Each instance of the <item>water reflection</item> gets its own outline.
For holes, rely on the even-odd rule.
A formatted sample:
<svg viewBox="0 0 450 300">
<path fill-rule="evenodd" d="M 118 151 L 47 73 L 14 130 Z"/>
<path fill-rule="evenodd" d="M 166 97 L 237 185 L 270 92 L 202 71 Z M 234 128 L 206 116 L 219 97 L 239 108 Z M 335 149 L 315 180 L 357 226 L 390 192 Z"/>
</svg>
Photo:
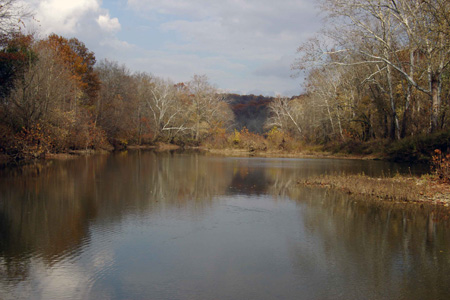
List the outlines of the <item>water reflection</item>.
<svg viewBox="0 0 450 300">
<path fill-rule="evenodd" d="M 332 298 L 336 295 L 346 295 L 342 298 L 363 299 L 369 295 L 376 299 L 444 299 L 450 295 L 450 226 L 448 209 L 431 206 L 407 206 L 391 203 L 381 203 L 353 198 L 338 192 L 309 189 L 302 189 L 301 205 L 308 206 L 301 213 L 310 243 L 298 240 L 291 243 L 291 253 L 297 273 L 308 273 L 311 278 L 320 278 L 322 282 L 330 283 L 325 289 L 315 285 L 316 296 L 321 299 Z M 345 291 L 340 290 L 345 286 Z"/>
<path fill-rule="evenodd" d="M 450 282 L 450 234 L 448 212 L 432 207 L 411 206 L 406 209 L 396 206 L 356 200 L 340 193 L 299 187 L 295 184 L 299 179 L 320 173 L 341 171 L 377 175 L 389 172 L 417 172 L 406 167 L 378 162 L 316 160 L 240 158 L 222 158 L 195 153 L 187 154 L 140 152 L 124 152 L 114 155 L 104 155 L 61 162 L 53 162 L 0 171 L 0 293 L 16 298 L 74 298 L 138 299 L 147 298 L 158 290 L 160 298 L 202 299 L 221 298 L 271 299 L 277 295 L 285 299 L 296 298 L 300 293 L 309 299 L 362 298 L 369 294 L 372 298 L 432 299 L 450 294 L 446 282 Z"/>
<path fill-rule="evenodd" d="M 66 162 L 54 162 L 51 166 L 32 165 L 19 169 L 5 170 L 0 185 L 0 254 L 5 260 L 0 269 L 6 278 L 22 279 L 26 278 L 29 258 L 37 255 L 50 265 L 69 254 L 74 255 L 79 248 L 89 242 L 89 225 L 94 220 L 98 222 L 118 222 L 129 213 L 147 215 L 167 207 L 183 209 L 189 201 L 188 209 L 194 210 L 200 213 L 209 206 L 213 195 L 224 193 L 232 179 L 232 173 L 222 164 L 200 160 L 198 155 L 183 155 L 157 154 L 149 152 L 144 154 L 128 155 L 124 153 L 113 156 L 98 156 L 94 158 L 84 158 Z"/>
</svg>

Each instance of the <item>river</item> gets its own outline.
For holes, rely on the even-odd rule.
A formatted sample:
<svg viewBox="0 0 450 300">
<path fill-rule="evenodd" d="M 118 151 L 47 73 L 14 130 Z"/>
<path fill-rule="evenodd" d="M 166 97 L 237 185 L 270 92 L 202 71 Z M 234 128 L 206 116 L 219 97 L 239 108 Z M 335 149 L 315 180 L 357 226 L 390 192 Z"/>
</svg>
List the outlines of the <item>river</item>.
<svg viewBox="0 0 450 300">
<path fill-rule="evenodd" d="M 336 172 L 363 173 L 374 176 L 402 173 L 421 173 L 420 169 L 378 161 L 318 159 L 246 158 L 210 156 L 198 153 L 161 153 L 135 151 L 58 161 L 0 170 L 0 299 L 289 299 L 450 299 L 450 223 L 448 211 L 441 207 L 376 202 L 347 195 L 337 191 L 300 186 L 297 181 L 313 175 Z"/>
</svg>

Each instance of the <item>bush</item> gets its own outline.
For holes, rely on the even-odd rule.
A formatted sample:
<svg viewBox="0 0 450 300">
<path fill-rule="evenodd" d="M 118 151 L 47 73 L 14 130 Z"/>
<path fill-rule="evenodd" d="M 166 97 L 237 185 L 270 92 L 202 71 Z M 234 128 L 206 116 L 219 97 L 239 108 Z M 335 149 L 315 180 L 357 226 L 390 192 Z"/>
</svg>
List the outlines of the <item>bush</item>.
<svg viewBox="0 0 450 300">
<path fill-rule="evenodd" d="M 444 131 L 432 134 L 424 134 L 403 139 L 392 144 L 387 151 L 387 154 L 390 160 L 402 162 L 410 162 L 414 161 L 423 162 L 427 162 L 431 161 L 434 154 L 435 148 L 445 153 L 450 146 L 450 131 Z"/>
<path fill-rule="evenodd" d="M 301 143 L 297 140 L 293 138 L 288 134 L 280 130 L 276 127 L 273 127 L 266 135 L 267 145 L 268 143 L 268 148 L 272 150 L 281 150 L 290 151 L 299 150 Z"/>
<path fill-rule="evenodd" d="M 211 131 L 205 141 L 204 144 L 206 147 L 216 149 L 223 149 L 227 147 L 228 145 L 228 139 L 227 134 L 225 129 L 221 127 L 220 127 Z"/>
<path fill-rule="evenodd" d="M 446 183 L 450 183 L 450 154 L 444 154 L 441 150 L 437 149 L 436 149 L 433 156 L 432 157 L 432 167 L 436 176 L 438 177 L 440 181 Z"/>
<path fill-rule="evenodd" d="M 77 122 L 70 132 L 69 139 L 69 148 L 76 150 L 99 149 L 106 149 L 110 147 L 108 142 L 106 138 L 106 134 L 104 130 L 95 125 L 95 123 L 91 121 L 86 121 L 86 123 L 81 122 Z"/>
<path fill-rule="evenodd" d="M 15 147 L 14 133 L 11 127 L 7 126 L 3 124 L 0 124 L 0 153 L 10 154 L 16 150 Z"/>
<path fill-rule="evenodd" d="M 365 142 L 358 139 L 346 139 L 342 141 L 329 142 L 324 146 L 324 150 L 329 151 L 333 153 L 343 153 L 361 155 L 367 155 L 381 152 L 386 146 L 386 142 L 383 140 L 377 140 L 369 141 Z"/>
<path fill-rule="evenodd" d="M 263 136 L 248 131 L 248 129 L 244 127 L 239 133 L 236 129 L 234 132 L 228 139 L 234 147 L 241 149 L 245 149 L 250 151 L 267 150 L 267 143 Z"/>
<path fill-rule="evenodd" d="M 42 157 L 47 153 L 49 153 L 52 146 L 52 139 L 47 131 L 42 128 L 40 124 L 35 124 L 28 129 L 24 128 L 14 137 L 15 143 L 15 147 L 17 151 L 16 158 L 21 159 L 34 159 Z"/>
</svg>

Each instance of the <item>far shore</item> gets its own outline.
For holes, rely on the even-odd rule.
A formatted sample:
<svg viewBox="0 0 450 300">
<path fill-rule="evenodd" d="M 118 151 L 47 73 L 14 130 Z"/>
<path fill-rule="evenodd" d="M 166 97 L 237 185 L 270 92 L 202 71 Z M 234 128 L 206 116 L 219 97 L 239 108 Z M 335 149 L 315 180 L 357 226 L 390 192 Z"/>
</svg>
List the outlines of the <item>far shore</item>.
<svg viewBox="0 0 450 300">
<path fill-rule="evenodd" d="M 240 149 L 218 149 L 198 148 L 205 151 L 208 153 L 226 156 L 246 157 L 250 157 L 283 158 L 306 158 L 329 159 L 348 159 L 371 160 L 382 160 L 381 155 L 360 155 L 341 153 L 334 153 L 322 151 L 301 151 L 297 152 L 279 151 L 275 151 L 271 150 L 267 151 L 255 151 Z"/>
<path fill-rule="evenodd" d="M 299 158 L 322 159 L 344 159 L 367 160 L 385 160 L 381 155 L 372 154 L 368 155 L 361 155 L 342 153 L 335 153 L 317 150 L 289 151 L 285 151 L 281 150 L 277 151 L 271 150 L 263 151 L 259 150 L 255 151 L 244 149 L 233 148 L 219 149 L 208 148 L 203 146 L 195 147 L 181 147 L 177 145 L 164 143 L 158 143 L 155 145 L 129 145 L 122 150 L 138 150 L 162 152 L 169 151 L 193 151 L 199 151 L 207 154 L 234 157 L 251 157 L 274 158 Z M 112 149 L 97 149 L 75 150 L 71 150 L 61 153 L 48 153 L 37 159 L 54 160 L 65 160 L 74 159 L 81 156 L 87 156 L 97 154 L 107 154 L 113 151 Z M 14 161 L 14 159 L 6 154 L 2 154 L 0 157 L 0 165 Z"/>
<path fill-rule="evenodd" d="M 450 206 L 450 185 L 439 181 L 439 179 L 432 175 L 425 175 L 418 177 L 399 175 L 392 177 L 371 177 L 362 174 L 358 175 L 335 174 L 331 175 L 324 175 L 313 177 L 303 180 L 297 182 L 299 185 L 338 190 L 348 194 L 356 196 L 359 198 L 409 204 L 414 203 L 424 203 L 448 207 Z"/>
<path fill-rule="evenodd" d="M 450 184 L 442 183 L 434 176 L 429 174 L 418 177 L 399 175 L 392 177 L 375 178 L 364 175 L 357 175 L 335 174 L 333 175 L 325 175 L 313 177 L 297 182 L 300 185 L 339 190 L 352 195 L 383 201 L 389 201 L 399 203 L 425 203 L 445 206 L 446 207 L 450 206 Z M 148 150 L 161 152 L 179 150 L 197 150 L 212 155 L 235 157 L 289 158 L 334 159 L 380 160 L 382 157 L 374 155 L 349 155 L 345 154 L 314 151 L 295 152 L 275 151 L 252 151 L 240 149 L 210 149 L 202 147 L 194 147 L 182 149 L 181 147 L 174 145 L 160 143 L 154 146 L 128 146 L 126 150 Z M 98 154 L 107 154 L 112 152 L 107 150 L 73 150 L 66 153 L 46 154 L 44 160 L 68 160 L 83 156 Z M 9 157 L 5 155 L 0 155 L 0 164 L 7 164 Z"/>
</svg>

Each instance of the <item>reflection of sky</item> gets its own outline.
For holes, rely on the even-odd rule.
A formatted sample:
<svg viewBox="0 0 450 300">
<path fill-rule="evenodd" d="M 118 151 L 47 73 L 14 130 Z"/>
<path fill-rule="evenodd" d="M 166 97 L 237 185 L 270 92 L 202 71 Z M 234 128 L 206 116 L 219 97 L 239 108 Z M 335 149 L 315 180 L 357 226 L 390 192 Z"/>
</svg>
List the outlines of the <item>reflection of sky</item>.
<svg viewBox="0 0 450 300">
<path fill-rule="evenodd" d="M 428 226 L 427 211 L 419 207 L 415 210 L 406 211 L 351 201 L 341 195 L 324 190 L 295 187 L 297 178 L 330 170 L 352 168 L 354 173 L 369 170 L 376 173 L 388 164 L 342 160 L 222 158 L 199 155 L 177 155 L 131 152 L 126 154 L 96 157 L 54 164 L 22 183 L 20 176 L 9 179 L 8 187 L 0 183 L 0 208 L 11 224 L 11 233 L 19 226 L 28 241 L 28 245 L 8 245 L 0 261 L 0 274 L 5 274 L 6 260 L 14 259 L 28 271 L 23 280 L 0 278 L 0 295 L 16 299 L 159 299 L 297 299 L 299 294 L 309 298 L 333 299 L 360 298 L 368 294 L 380 299 L 388 294 L 401 295 L 401 289 L 418 290 L 417 296 L 427 288 L 433 288 L 436 296 L 449 289 L 443 283 L 450 275 L 448 221 Z M 49 233 L 26 236 L 32 226 Z M 27 222 L 19 223 L 23 215 L 31 215 Z M 59 253 L 47 250 L 57 243 Z M 422 278 L 410 276 L 409 272 L 423 274 Z M 419 280 L 424 283 L 423 288 L 413 283 Z M 68 219 L 55 218 L 59 214 Z"/>
<path fill-rule="evenodd" d="M 39 256 L 30 258 L 28 274 L 26 281 L 11 283 L 0 281 L 0 293 L 5 300 L 10 299 L 87 299 L 87 297 L 91 297 L 90 290 L 96 279 L 101 278 L 102 274 L 110 272 L 111 268 L 114 264 L 113 250 L 103 244 L 101 249 L 95 249 L 95 245 L 83 245 L 83 253 L 79 256 L 71 256 L 56 262 L 52 262 L 50 265 Z"/>
</svg>

